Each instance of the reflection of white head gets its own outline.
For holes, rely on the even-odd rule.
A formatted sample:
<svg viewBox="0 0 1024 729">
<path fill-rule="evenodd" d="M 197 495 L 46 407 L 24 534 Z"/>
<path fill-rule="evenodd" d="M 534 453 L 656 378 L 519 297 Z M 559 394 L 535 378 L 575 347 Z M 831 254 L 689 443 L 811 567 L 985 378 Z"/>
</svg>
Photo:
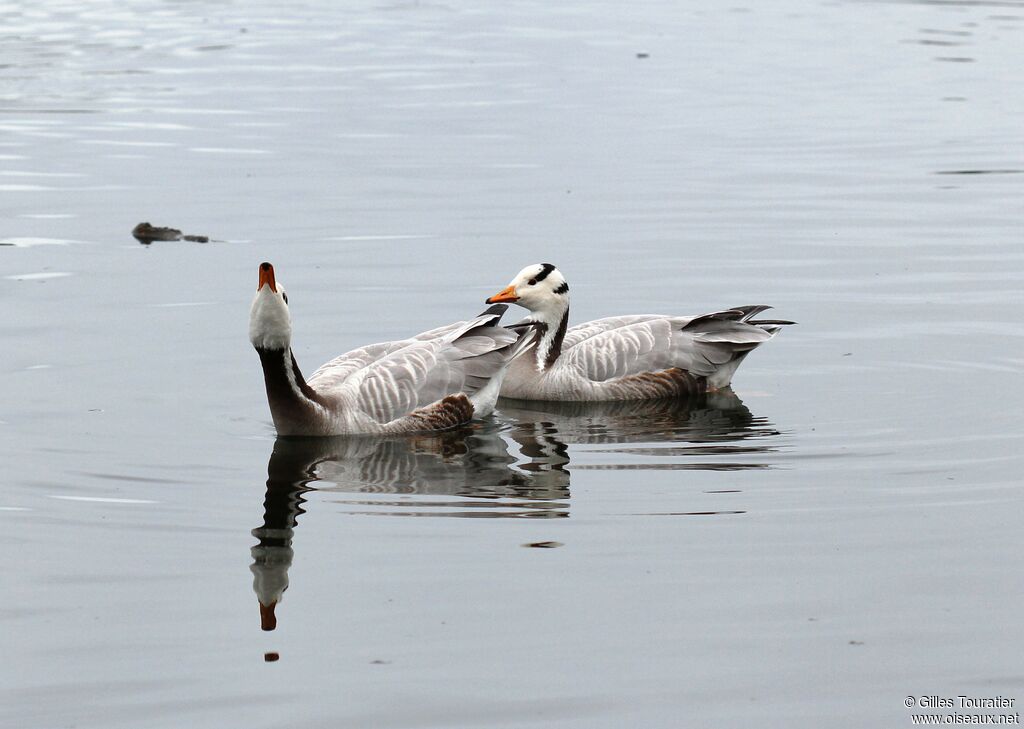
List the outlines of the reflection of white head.
<svg viewBox="0 0 1024 729">
<path fill-rule="evenodd" d="M 273 266 L 269 263 L 265 262 L 260 265 L 259 274 L 259 286 L 251 307 L 249 329 L 250 340 L 255 348 L 266 350 L 287 350 L 290 346 L 292 330 L 287 295 L 283 286 L 276 281 Z"/>
<path fill-rule="evenodd" d="M 289 583 L 288 570 L 292 563 L 294 555 L 293 548 L 284 546 L 260 545 L 252 546 L 251 553 L 254 561 L 250 568 L 254 576 L 253 587 L 260 605 L 262 630 L 272 630 L 276 627 L 275 606 L 282 600 Z"/>
</svg>

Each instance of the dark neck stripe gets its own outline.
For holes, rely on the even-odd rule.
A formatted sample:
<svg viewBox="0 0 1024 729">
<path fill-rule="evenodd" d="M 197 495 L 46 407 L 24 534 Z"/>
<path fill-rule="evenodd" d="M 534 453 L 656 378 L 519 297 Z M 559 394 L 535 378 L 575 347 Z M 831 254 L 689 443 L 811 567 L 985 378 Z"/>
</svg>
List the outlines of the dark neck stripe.
<svg viewBox="0 0 1024 729">
<path fill-rule="evenodd" d="M 297 385 L 304 396 L 322 406 L 324 405 L 324 402 L 317 392 L 307 384 L 300 370 L 293 352 L 289 349 L 290 360 L 293 374 Z"/>
<path fill-rule="evenodd" d="M 569 312 L 567 308 L 562 317 L 560 324 L 551 341 L 550 346 L 547 352 L 544 364 L 545 369 L 550 368 L 560 355 L 563 341 L 567 330 Z"/>
<path fill-rule="evenodd" d="M 268 401 L 273 419 L 279 432 L 296 422 L 305 422 L 316 416 L 316 405 L 324 406 L 322 398 L 307 384 L 298 367 L 294 354 L 289 350 L 256 348 L 263 368 Z M 290 368 L 295 383 L 293 387 L 286 368 Z"/>
<path fill-rule="evenodd" d="M 569 291 L 569 287 L 567 282 L 563 281 L 563 283 L 552 292 L 558 294 L 564 294 Z"/>
</svg>

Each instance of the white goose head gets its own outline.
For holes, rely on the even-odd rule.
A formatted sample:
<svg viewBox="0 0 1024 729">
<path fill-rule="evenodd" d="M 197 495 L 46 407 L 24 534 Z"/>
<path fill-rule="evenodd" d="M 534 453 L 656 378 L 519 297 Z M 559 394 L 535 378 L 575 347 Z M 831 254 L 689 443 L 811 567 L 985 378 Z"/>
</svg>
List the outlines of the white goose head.
<svg viewBox="0 0 1024 729">
<path fill-rule="evenodd" d="M 489 304 L 506 302 L 519 304 L 531 311 L 525 321 L 534 322 L 541 336 L 536 348 L 536 367 L 541 372 L 551 367 L 560 355 L 562 342 L 567 328 L 569 308 L 569 287 L 564 276 L 552 263 L 529 265 L 521 271 L 504 290 L 486 300 Z"/>
<path fill-rule="evenodd" d="M 568 284 L 564 276 L 552 263 L 530 265 L 521 270 L 504 290 L 487 299 L 487 303 L 514 302 L 528 309 L 535 315 L 531 318 L 557 325 L 568 307 L 569 301 Z"/>
<path fill-rule="evenodd" d="M 264 261 L 259 268 L 259 280 L 258 289 L 251 307 L 249 329 L 250 341 L 257 350 L 286 350 L 290 347 L 292 331 L 287 295 L 282 284 L 276 280 L 273 265 Z"/>
</svg>

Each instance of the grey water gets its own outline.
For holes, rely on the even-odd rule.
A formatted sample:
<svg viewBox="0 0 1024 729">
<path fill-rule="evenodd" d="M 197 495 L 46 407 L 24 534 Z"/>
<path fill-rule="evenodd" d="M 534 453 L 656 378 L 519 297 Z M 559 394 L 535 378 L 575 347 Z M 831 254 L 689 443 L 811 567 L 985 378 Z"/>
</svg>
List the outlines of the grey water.
<svg viewBox="0 0 1024 729">
<path fill-rule="evenodd" d="M 906 696 L 1006 696 L 1024 703 L 1022 599 L 1024 295 L 1024 2 L 966 2 L 577 3 L 125 1 L 0 3 L 0 545 L 5 555 L 0 608 L 0 725 L 7 727 L 910 727 Z M 759 302 L 798 322 L 746 359 L 729 394 L 682 403 L 581 408 L 504 401 L 495 419 L 451 433 L 393 440 L 276 441 L 246 324 L 260 261 L 271 260 L 290 294 L 297 361 L 307 370 L 359 344 L 403 337 L 475 313 L 527 263 L 552 261 L 571 281 L 573 321 L 624 313 L 695 313 Z M 144 221 L 212 239 L 137 243 L 130 231 Z"/>
</svg>

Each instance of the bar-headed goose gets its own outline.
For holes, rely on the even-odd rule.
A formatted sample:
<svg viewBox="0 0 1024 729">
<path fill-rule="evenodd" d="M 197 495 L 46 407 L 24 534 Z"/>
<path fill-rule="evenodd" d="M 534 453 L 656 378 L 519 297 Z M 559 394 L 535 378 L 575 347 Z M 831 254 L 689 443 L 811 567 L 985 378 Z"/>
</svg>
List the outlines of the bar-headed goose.
<svg viewBox="0 0 1024 729">
<path fill-rule="evenodd" d="M 600 319 L 568 328 L 569 287 L 564 276 L 550 262 L 525 267 L 504 290 L 487 299 L 487 303 L 514 302 L 530 310 L 530 314 L 513 328 L 536 330 L 539 338 L 529 345 L 531 351 L 512 364 L 501 388 L 501 396 L 531 400 L 592 401 L 651 399 L 715 390 L 728 386 L 737 367 L 750 351 L 773 336 L 787 321 L 752 319 L 768 306 L 747 306 L 696 316 L 633 315 Z"/>
<path fill-rule="evenodd" d="M 302 376 L 291 348 L 291 322 L 287 296 L 270 263 L 260 264 L 258 289 L 250 311 L 249 338 L 260 356 L 273 423 L 279 435 L 321 436 L 360 433 L 395 433 L 443 430 L 491 413 L 510 362 L 528 348 L 529 340 L 517 332 L 497 325 L 507 306 L 493 306 L 475 318 L 441 327 L 404 340 L 373 344 L 348 352 L 319 367 L 308 380 Z"/>
</svg>

